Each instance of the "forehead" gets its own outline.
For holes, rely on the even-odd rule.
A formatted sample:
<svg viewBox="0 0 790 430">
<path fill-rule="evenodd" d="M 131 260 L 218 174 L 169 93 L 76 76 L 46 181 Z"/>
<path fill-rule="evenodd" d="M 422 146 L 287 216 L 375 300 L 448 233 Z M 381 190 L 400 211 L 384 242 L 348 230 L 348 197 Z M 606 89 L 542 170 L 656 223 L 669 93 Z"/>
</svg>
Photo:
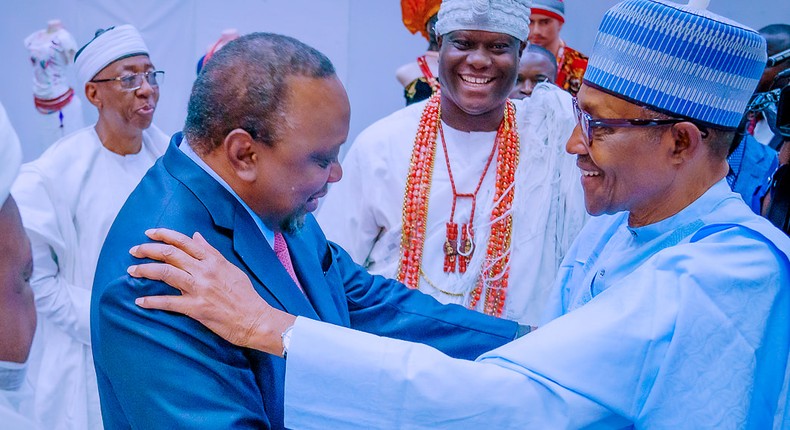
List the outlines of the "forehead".
<svg viewBox="0 0 790 430">
<path fill-rule="evenodd" d="M 522 54 L 520 62 L 520 66 L 524 69 L 528 68 L 535 68 L 546 69 L 552 71 L 554 66 L 549 58 L 544 55 L 537 53 L 526 51 Z"/>
<path fill-rule="evenodd" d="M 135 72 L 153 69 L 154 67 L 148 55 L 134 55 L 136 56 L 127 57 L 119 59 L 111 63 L 99 72 L 97 75 L 108 76 L 122 72 Z"/>
<path fill-rule="evenodd" d="M 579 106 L 594 118 L 636 118 L 641 117 L 642 109 L 640 106 L 595 88 L 583 83 L 577 96 Z"/>
<path fill-rule="evenodd" d="M 286 77 L 287 93 L 287 100 L 284 106 L 285 123 L 291 126 L 285 128 L 281 136 L 285 138 L 295 134 L 310 138 L 320 136 L 319 141 L 331 145 L 338 145 L 344 142 L 348 135 L 350 115 L 350 106 L 347 94 L 342 84 L 336 76 L 324 78 L 314 78 L 298 76 Z"/>
<path fill-rule="evenodd" d="M 530 14 L 530 21 L 536 22 L 549 23 L 555 23 L 559 24 L 561 22 L 555 18 L 548 16 L 538 12 Z"/>
<path fill-rule="evenodd" d="M 478 30 L 457 30 L 447 34 L 445 37 L 451 40 L 458 40 L 460 39 L 479 42 L 493 43 L 512 42 L 516 38 L 508 34 Z"/>
</svg>

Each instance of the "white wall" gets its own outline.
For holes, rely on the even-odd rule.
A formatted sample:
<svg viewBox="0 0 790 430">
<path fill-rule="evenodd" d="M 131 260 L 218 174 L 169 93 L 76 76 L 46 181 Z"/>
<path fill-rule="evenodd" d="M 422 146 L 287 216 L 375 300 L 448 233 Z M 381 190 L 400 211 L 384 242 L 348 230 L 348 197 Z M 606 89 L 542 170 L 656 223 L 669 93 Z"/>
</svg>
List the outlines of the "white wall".
<svg viewBox="0 0 790 430">
<path fill-rule="evenodd" d="M 0 82 L 0 97 L 23 143 L 25 160 L 36 158 L 44 144 L 36 142 L 33 127 L 39 114 L 34 109 L 31 91 L 31 70 L 27 53 L 21 41 L 28 35 L 46 26 L 48 19 L 59 18 L 81 46 L 90 39 L 97 28 L 129 23 L 140 29 L 149 46 L 153 63 L 167 74 L 154 122 L 168 134 L 178 130 L 182 126 L 197 60 L 225 28 L 237 28 L 241 34 L 256 31 L 269 31 L 293 36 L 321 50 L 334 62 L 341 80 L 346 84 L 352 104 L 350 140 L 373 121 L 403 106 L 402 89 L 394 78 L 394 71 L 400 65 L 411 61 L 424 50 L 427 42 L 418 35 L 411 35 L 401 24 L 399 0 L 35 0 L 17 2 L 5 0 L 0 5 L 0 48 L 5 56 Z M 604 12 L 615 0 L 566 0 L 567 24 L 562 33 L 571 46 L 584 51 L 590 51 L 598 23 Z M 748 3 L 731 0 L 712 0 L 710 9 L 756 28 L 775 22 L 790 22 L 790 1 L 753 0 Z M 96 110 L 84 101 L 86 120 L 95 121 Z"/>
</svg>

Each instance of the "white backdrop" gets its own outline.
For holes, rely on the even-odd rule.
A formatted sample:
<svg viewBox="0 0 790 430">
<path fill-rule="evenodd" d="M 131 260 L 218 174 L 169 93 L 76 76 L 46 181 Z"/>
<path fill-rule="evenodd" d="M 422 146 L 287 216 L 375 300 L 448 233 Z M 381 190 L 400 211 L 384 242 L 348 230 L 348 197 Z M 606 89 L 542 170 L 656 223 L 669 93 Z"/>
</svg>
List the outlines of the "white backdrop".
<svg viewBox="0 0 790 430">
<path fill-rule="evenodd" d="M 46 143 L 36 142 L 33 128 L 38 114 L 33 105 L 31 89 L 32 70 L 22 40 L 34 31 L 45 28 L 48 19 L 59 18 L 81 46 L 89 40 L 97 28 L 129 23 L 140 29 L 151 51 L 151 57 L 157 68 L 167 72 L 154 122 L 168 134 L 181 129 L 197 61 L 205 52 L 207 46 L 216 40 L 224 28 L 237 28 L 241 34 L 256 31 L 277 32 L 295 37 L 321 50 L 332 60 L 348 90 L 352 107 L 351 141 L 366 125 L 404 105 L 401 88 L 394 77 L 394 69 L 418 56 L 428 44 L 418 35 L 411 35 L 402 25 L 398 0 L 45 0 L 26 0 L 22 2 L 3 0 L 0 6 L 0 47 L 6 56 L 0 77 L 0 100 L 5 105 L 23 143 L 25 160 L 29 160 L 39 155 Z M 591 48 L 597 26 L 603 14 L 617 0 L 566 0 L 567 23 L 562 35 L 570 45 L 587 53 Z M 749 2 L 730 0 L 712 0 L 710 9 L 756 28 L 775 22 L 790 23 L 790 0 L 753 0 Z M 96 110 L 83 99 L 86 121 L 95 122 Z"/>
</svg>

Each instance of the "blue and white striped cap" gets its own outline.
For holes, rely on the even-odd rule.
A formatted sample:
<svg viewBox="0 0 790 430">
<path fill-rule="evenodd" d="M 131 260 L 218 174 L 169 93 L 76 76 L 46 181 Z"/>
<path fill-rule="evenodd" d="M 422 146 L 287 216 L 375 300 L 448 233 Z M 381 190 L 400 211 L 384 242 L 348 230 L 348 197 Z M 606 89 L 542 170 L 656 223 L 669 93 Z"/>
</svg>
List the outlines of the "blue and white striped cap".
<svg viewBox="0 0 790 430">
<path fill-rule="evenodd" d="M 707 2 L 692 0 L 689 5 L 681 5 L 661 0 L 625 0 L 607 11 L 600 25 L 584 79 L 585 83 L 632 102 L 666 114 L 688 118 L 710 126 L 728 129 L 737 127 L 766 64 L 766 42 L 757 32 L 738 23 L 704 10 Z"/>
</svg>

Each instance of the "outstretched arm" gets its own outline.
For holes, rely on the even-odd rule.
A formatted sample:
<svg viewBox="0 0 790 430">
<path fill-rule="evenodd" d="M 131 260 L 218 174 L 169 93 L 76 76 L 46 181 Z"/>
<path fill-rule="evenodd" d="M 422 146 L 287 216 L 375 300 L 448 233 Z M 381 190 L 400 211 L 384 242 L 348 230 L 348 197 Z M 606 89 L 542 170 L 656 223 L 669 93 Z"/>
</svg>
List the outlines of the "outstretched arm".
<svg viewBox="0 0 790 430">
<path fill-rule="evenodd" d="M 134 257 L 158 260 L 163 263 L 147 263 L 128 267 L 130 276 L 162 281 L 179 290 L 181 295 L 150 296 L 138 298 L 135 303 L 143 308 L 165 310 L 184 314 L 198 321 L 217 334 L 235 345 L 256 349 L 275 355 L 282 356 L 283 348 L 281 334 L 294 324 L 295 317 L 268 305 L 255 291 L 249 279 L 241 270 L 229 262 L 197 232 L 191 238 L 175 231 L 164 229 L 152 229 L 145 232 L 149 238 L 164 243 L 148 243 L 133 247 L 130 252 Z"/>
</svg>

